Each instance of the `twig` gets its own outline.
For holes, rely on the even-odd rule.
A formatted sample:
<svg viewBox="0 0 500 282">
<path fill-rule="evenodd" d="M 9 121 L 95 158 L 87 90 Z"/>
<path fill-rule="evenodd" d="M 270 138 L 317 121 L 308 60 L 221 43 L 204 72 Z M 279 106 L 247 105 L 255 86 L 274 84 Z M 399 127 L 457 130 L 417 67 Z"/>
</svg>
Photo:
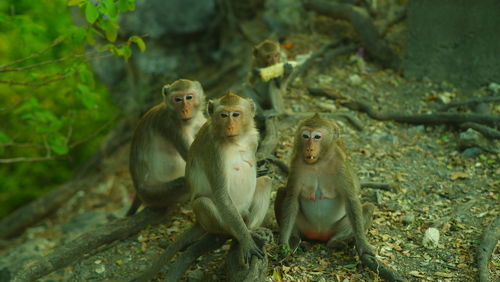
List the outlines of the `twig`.
<svg viewBox="0 0 500 282">
<path fill-rule="evenodd" d="M 83 234 L 71 241 L 58 247 L 50 254 L 40 259 L 32 261 L 24 265 L 21 271 L 17 272 L 12 280 L 13 282 L 20 281 L 32 281 L 44 276 L 56 270 L 75 262 L 85 254 L 103 245 L 120 239 L 124 239 L 135 233 L 150 224 L 158 223 L 165 218 L 165 210 L 156 210 L 145 208 L 140 212 L 133 216 L 117 220 L 101 227 L 96 228 Z"/>
<path fill-rule="evenodd" d="M 486 282 L 490 281 L 489 276 L 488 263 L 492 253 L 497 243 L 500 238 L 500 216 L 496 216 L 494 220 L 485 230 L 477 251 L 477 257 L 479 272 L 479 282 Z"/>
<path fill-rule="evenodd" d="M 52 48 L 58 45 L 64 41 L 64 38 L 63 38 L 53 42 L 50 46 L 46 47 L 46 48 L 32 54 L 27 57 L 13 61 L 13 62 L 6 64 L 0 66 L 0 70 L 16 64 L 20 63 L 39 56 L 47 51 Z"/>
<path fill-rule="evenodd" d="M 64 75 L 63 75 L 55 77 L 56 78 L 46 80 L 38 83 L 30 82 L 18 82 L 14 81 L 0 80 L 0 83 L 10 85 L 24 86 L 33 87 L 39 87 L 47 85 L 51 83 L 59 81 L 64 79 L 68 77 L 70 75 L 68 74 Z"/>
<path fill-rule="evenodd" d="M 479 132 L 484 136 L 488 138 L 495 139 L 500 139 L 500 131 L 497 130 L 493 128 L 487 126 L 472 122 L 466 122 L 461 124 L 460 123 L 460 127 L 466 129 L 471 128 Z"/>
<path fill-rule="evenodd" d="M 388 191 L 394 191 L 396 190 L 393 184 L 387 183 L 386 183 L 367 182 L 364 183 L 362 183 L 359 185 L 363 188 L 368 188 L 381 190 Z"/>
<path fill-rule="evenodd" d="M 444 105 L 437 110 L 441 111 L 445 111 L 451 108 L 456 107 L 467 105 L 473 105 L 481 103 L 498 102 L 500 101 L 500 96 L 495 96 L 493 97 L 478 97 L 449 103 Z"/>
<path fill-rule="evenodd" d="M 0 164 L 5 164 L 23 162 L 36 162 L 52 160 L 59 160 L 64 158 L 66 156 L 48 156 L 44 157 L 22 157 L 12 158 L 0 159 Z"/>
</svg>

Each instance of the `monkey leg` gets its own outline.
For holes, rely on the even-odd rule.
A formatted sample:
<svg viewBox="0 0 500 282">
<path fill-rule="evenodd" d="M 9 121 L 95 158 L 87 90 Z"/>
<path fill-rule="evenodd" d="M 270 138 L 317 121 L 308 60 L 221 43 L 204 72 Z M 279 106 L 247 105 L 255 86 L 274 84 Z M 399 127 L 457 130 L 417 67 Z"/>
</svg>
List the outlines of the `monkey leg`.
<svg viewBox="0 0 500 282">
<path fill-rule="evenodd" d="M 270 178 L 266 176 L 261 177 L 257 178 L 256 190 L 249 210 L 247 226 L 250 230 L 254 229 L 260 226 L 264 220 L 268 210 L 270 202 L 271 190 L 272 182 Z"/>
<path fill-rule="evenodd" d="M 203 228 L 205 230 L 210 233 L 230 235 L 237 239 L 239 234 L 230 234 L 231 228 L 228 228 L 224 222 L 217 208 L 211 199 L 207 197 L 200 197 L 193 200 L 192 204 L 193 212 L 195 213 L 197 221 Z"/>
<path fill-rule="evenodd" d="M 185 186 L 186 182 L 184 177 L 180 177 L 176 179 L 163 184 L 155 185 L 144 185 L 137 191 L 137 195 L 144 204 L 146 206 L 153 208 L 166 208 L 171 206 L 177 203 L 188 199 L 188 192 Z"/>
<path fill-rule="evenodd" d="M 347 216 L 346 216 L 339 221 L 339 222 L 335 224 L 334 229 L 336 232 L 330 239 L 327 244 L 328 247 L 337 248 L 343 248 L 347 246 L 351 242 L 354 237 L 354 233 L 351 222 Z M 373 215 L 375 207 L 372 203 L 367 203 L 363 205 L 363 221 L 364 231 L 366 232 L 371 225 L 373 220 Z"/>
<path fill-rule="evenodd" d="M 126 214 L 127 217 L 134 215 L 140 206 L 141 206 L 142 202 L 136 194 L 131 205 L 129 209 Z"/>
</svg>

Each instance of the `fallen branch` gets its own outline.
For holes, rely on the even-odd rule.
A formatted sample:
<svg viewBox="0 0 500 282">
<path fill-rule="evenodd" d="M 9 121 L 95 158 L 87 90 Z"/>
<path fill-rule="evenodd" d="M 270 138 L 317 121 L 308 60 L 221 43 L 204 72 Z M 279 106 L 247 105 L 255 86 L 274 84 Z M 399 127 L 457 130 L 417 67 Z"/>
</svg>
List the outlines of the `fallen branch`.
<svg viewBox="0 0 500 282">
<path fill-rule="evenodd" d="M 488 263 L 492 253 L 497 243 L 500 238 L 500 216 L 496 216 L 495 220 L 484 230 L 483 236 L 478 248 L 477 253 L 477 257 L 479 273 L 479 282 L 486 282 L 490 281 L 489 276 Z"/>
<path fill-rule="evenodd" d="M 456 107 L 467 105 L 474 105 L 482 103 L 495 102 L 499 102 L 500 100 L 500 96 L 495 96 L 493 97 L 478 97 L 449 103 L 444 105 L 440 108 L 439 107 L 439 111 L 445 111 L 451 108 Z"/>
<path fill-rule="evenodd" d="M 21 270 L 14 277 L 11 281 L 32 281 L 44 276 L 56 270 L 64 267 L 76 261 L 86 254 L 105 244 L 118 240 L 127 238 L 150 224 L 158 223 L 164 219 L 166 215 L 165 210 L 156 210 L 145 208 L 140 212 L 133 216 L 116 220 L 106 225 L 94 229 L 84 233 L 75 239 L 54 249 L 52 253 L 42 258 L 26 263 Z"/>
<path fill-rule="evenodd" d="M 366 266 L 376 273 L 382 278 L 387 280 L 391 282 L 400 281 L 406 281 L 400 277 L 398 273 L 397 273 L 389 267 L 382 263 L 377 260 L 374 256 L 367 254 L 363 254 L 360 258 L 364 265 Z"/>
<path fill-rule="evenodd" d="M 328 2 L 323 0 L 305 0 L 303 5 L 306 10 L 311 10 L 337 19 L 341 19 L 350 22 L 358 34 L 361 40 L 363 45 L 372 56 L 378 60 L 385 66 L 393 68 L 398 68 L 400 64 L 400 60 L 398 55 L 383 41 L 372 21 L 365 9 L 348 4 L 332 2 Z"/>
<path fill-rule="evenodd" d="M 349 100 L 339 100 L 340 104 L 350 109 L 366 113 L 373 119 L 384 121 L 392 121 L 413 124 L 451 124 L 458 125 L 465 122 L 471 122 L 489 124 L 493 124 L 500 123 L 500 116 L 494 115 L 448 113 L 415 114 L 408 114 L 395 112 L 391 113 L 386 113 L 380 112 L 372 108 L 368 103 L 359 101 Z M 317 96 L 324 96 L 337 99 L 338 95 L 330 96 L 333 91 L 319 91 L 322 89 L 315 88 L 313 89 L 309 89 L 310 94 Z"/>
<path fill-rule="evenodd" d="M 324 57 L 321 61 L 319 65 L 319 69 L 323 69 L 329 65 L 336 57 L 350 53 L 355 51 L 358 47 L 353 44 L 337 48 L 333 50 L 327 52 Z"/>
<path fill-rule="evenodd" d="M 460 127 L 466 129 L 471 128 L 479 132 L 484 136 L 488 138 L 495 139 L 500 139 L 500 131 L 497 130 L 493 128 L 487 126 L 472 122 L 466 122 L 461 124 L 460 123 Z"/>
</svg>

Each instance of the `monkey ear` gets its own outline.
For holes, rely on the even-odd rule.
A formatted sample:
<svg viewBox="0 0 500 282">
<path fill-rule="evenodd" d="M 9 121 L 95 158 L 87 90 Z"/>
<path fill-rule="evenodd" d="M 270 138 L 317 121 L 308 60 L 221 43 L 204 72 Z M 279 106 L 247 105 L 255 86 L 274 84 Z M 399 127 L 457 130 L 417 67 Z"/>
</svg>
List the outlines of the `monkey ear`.
<svg viewBox="0 0 500 282">
<path fill-rule="evenodd" d="M 207 111 L 208 115 L 212 116 L 211 115 L 213 114 L 214 110 L 214 104 L 212 100 L 209 100 L 207 104 Z"/>
<path fill-rule="evenodd" d="M 168 94 L 168 90 L 169 90 L 171 85 L 168 84 L 166 85 L 162 88 L 162 95 L 164 99 L 167 99 Z"/>
<path fill-rule="evenodd" d="M 253 118 L 255 116 L 256 110 L 256 105 L 254 100 L 252 99 L 247 99 L 250 105 L 250 110 Z"/>
</svg>

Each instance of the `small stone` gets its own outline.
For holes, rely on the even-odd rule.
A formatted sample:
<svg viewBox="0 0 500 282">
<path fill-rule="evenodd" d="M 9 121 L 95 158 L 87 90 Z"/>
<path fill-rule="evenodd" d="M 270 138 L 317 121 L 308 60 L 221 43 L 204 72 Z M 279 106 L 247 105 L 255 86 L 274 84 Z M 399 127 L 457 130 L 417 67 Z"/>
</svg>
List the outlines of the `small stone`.
<svg viewBox="0 0 500 282">
<path fill-rule="evenodd" d="M 481 152 L 481 149 L 477 147 L 472 147 L 465 149 L 463 152 L 464 155 L 468 157 L 473 158 L 477 157 Z"/>
<path fill-rule="evenodd" d="M 412 213 L 407 213 L 403 218 L 402 220 L 403 224 L 408 225 L 414 222 L 415 218 L 414 214 Z"/>
<path fill-rule="evenodd" d="M 436 248 L 439 242 L 439 240 L 440 234 L 438 229 L 431 227 L 427 229 L 424 235 L 422 243 L 424 247 L 429 248 L 427 249 L 432 249 Z"/>
<path fill-rule="evenodd" d="M 100 274 L 104 272 L 105 272 L 105 266 L 103 265 L 99 265 L 95 270 L 96 273 Z"/>
</svg>

